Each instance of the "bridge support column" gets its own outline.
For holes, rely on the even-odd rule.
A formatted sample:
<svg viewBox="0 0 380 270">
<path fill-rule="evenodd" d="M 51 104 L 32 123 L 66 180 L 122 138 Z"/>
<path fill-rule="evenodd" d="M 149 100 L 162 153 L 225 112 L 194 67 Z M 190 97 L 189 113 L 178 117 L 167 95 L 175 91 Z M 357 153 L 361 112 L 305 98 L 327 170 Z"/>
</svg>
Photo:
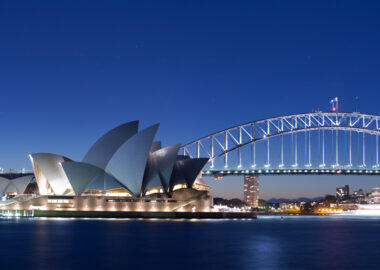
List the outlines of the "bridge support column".
<svg viewBox="0 0 380 270">
<path fill-rule="evenodd" d="M 254 174 L 252 175 L 244 175 L 244 203 L 248 206 L 252 207 L 253 208 L 257 208 L 258 206 L 259 192 L 259 176 L 258 174 Z"/>
</svg>

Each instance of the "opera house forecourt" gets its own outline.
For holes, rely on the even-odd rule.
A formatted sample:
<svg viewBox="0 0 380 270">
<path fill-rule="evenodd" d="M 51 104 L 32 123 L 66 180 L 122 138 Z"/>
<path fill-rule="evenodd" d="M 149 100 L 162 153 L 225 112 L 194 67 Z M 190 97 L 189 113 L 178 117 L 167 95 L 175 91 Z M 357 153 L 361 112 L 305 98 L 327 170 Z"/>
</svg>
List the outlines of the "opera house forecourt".
<svg viewBox="0 0 380 270">
<path fill-rule="evenodd" d="M 144 217 L 167 218 L 198 218 L 255 217 L 254 213 L 223 213 L 213 211 L 213 201 L 209 193 L 209 188 L 201 178 L 201 171 L 207 162 L 208 158 L 192 158 L 178 154 L 180 144 L 162 147 L 161 142 L 153 140 L 160 124 L 148 127 L 138 131 L 139 121 L 132 121 L 119 126 L 111 130 L 96 141 L 86 154 L 82 161 L 75 161 L 62 155 L 49 153 L 39 153 L 29 154 L 34 173 L 13 179 L 0 178 L 0 192 L 3 199 L 0 203 L 1 213 L 18 213 L 23 215 L 67 217 Z M 30 188 L 34 178 L 37 186 L 34 190 Z"/>
</svg>

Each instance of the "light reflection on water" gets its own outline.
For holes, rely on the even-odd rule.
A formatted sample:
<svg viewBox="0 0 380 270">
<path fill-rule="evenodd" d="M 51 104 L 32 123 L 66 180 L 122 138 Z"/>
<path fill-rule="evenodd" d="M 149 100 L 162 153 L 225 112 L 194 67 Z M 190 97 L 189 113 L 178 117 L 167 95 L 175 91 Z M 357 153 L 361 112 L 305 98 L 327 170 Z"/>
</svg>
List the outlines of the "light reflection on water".
<svg viewBox="0 0 380 270">
<path fill-rule="evenodd" d="M 357 269 L 376 269 L 378 253 L 380 217 L 340 216 L 284 216 L 283 220 L 278 216 L 259 216 L 257 220 L 211 220 L 197 219 L 189 220 L 179 219 L 173 220 L 151 219 L 124 219 L 50 218 L 0 219 L 0 252 L 7 255 L 1 258 L 1 265 L 11 265 L 15 268 L 30 269 L 92 269 L 126 268 L 146 269 L 163 265 L 170 269 L 176 268 L 187 269 Z"/>
</svg>

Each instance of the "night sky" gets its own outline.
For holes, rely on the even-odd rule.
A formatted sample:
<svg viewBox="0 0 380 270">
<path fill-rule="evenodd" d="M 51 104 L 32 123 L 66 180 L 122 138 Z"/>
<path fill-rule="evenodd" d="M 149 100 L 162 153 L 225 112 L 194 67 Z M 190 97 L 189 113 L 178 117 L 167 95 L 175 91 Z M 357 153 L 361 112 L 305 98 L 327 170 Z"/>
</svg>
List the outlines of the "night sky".
<svg viewBox="0 0 380 270">
<path fill-rule="evenodd" d="M 52 152 L 67 156 L 75 160 L 81 160 L 91 145 L 106 131 L 124 122 L 139 119 L 143 128 L 160 121 L 161 125 L 157 136 L 165 145 L 184 143 L 230 126 L 271 116 L 328 109 L 329 101 L 332 97 L 340 97 L 340 111 L 354 111 L 355 99 L 358 95 L 358 109 L 362 112 L 379 115 L 380 81 L 380 1 L 239 1 L 54 1 L 12 1 L 0 0 L 0 89 L 1 93 L 0 124 L 0 166 L 6 169 L 31 169 L 27 155 L 36 152 Z M 335 187 L 345 183 L 368 189 L 380 183 L 377 177 L 266 177 L 261 182 L 262 198 L 283 197 L 316 196 L 335 192 Z M 221 182 L 207 180 L 213 187 L 215 194 L 227 197 L 242 197 L 242 179 L 225 179 Z"/>
</svg>

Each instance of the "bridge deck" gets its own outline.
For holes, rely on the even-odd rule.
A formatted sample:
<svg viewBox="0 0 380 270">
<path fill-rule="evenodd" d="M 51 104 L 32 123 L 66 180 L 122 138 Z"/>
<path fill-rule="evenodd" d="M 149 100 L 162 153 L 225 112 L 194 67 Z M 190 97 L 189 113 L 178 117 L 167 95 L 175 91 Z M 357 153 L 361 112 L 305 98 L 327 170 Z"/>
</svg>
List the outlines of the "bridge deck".
<svg viewBox="0 0 380 270">
<path fill-rule="evenodd" d="M 229 169 L 217 170 L 213 169 L 207 170 L 203 170 L 203 176 L 211 175 L 209 176 L 218 175 L 252 175 L 256 174 L 263 175 L 380 175 L 380 168 L 374 169 L 348 169 L 344 168 L 340 169 L 316 168 L 283 168 L 279 169 L 255 169 L 245 170 L 241 169 L 237 170 L 227 170 Z"/>
</svg>

